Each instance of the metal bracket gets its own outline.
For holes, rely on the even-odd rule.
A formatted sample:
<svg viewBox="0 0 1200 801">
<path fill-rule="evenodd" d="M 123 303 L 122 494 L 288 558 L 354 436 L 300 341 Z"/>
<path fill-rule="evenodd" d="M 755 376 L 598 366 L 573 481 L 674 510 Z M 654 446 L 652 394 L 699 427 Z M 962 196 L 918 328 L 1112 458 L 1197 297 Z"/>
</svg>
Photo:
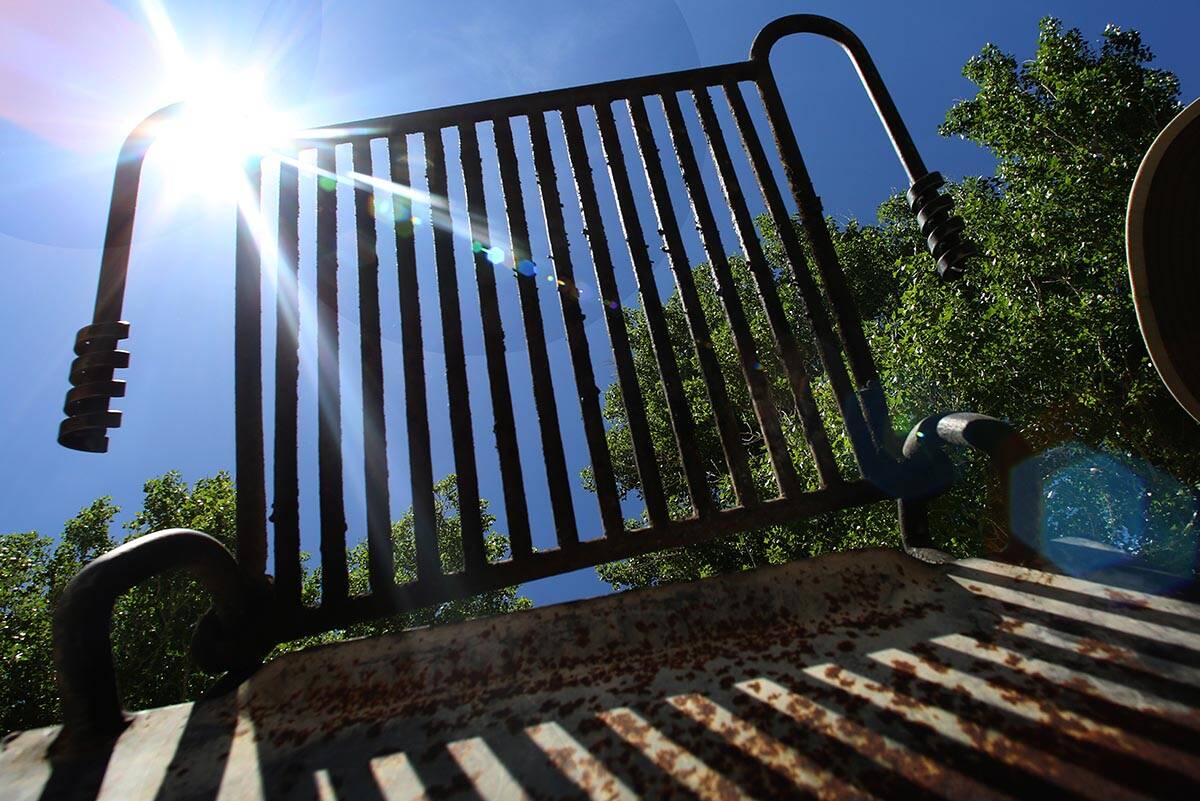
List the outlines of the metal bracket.
<svg viewBox="0 0 1200 801">
<path fill-rule="evenodd" d="M 911 185 L 907 195 L 910 208 L 916 215 L 929 250 L 936 263 L 939 277 L 951 281 L 964 273 L 967 260 L 977 252 L 974 246 L 962 236 L 964 225 L 960 217 L 953 215 L 953 200 L 937 191 L 945 183 L 940 173 L 928 171 L 865 45 L 849 28 L 827 17 L 809 14 L 796 14 L 777 19 L 765 26 L 754 39 L 750 53 L 751 60 L 767 63 L 772 48 L 780 39 L 793 34 L 810 33 L 832 40 L 841 46 L 849 56 L 907 174 Z"/>
<path fill-rule="evenodd" d="M 59 427 L 58 442 L 67 448 L 91 452 L 107 452 L 107 429 L 121 426 L 121 412 L 109 409 L 110 399 L 125 395 L 125 382 L 113 379 L 114 370 L 129 367 L 129 351 L 115 349 L 117 342 L 129 336 L 129 323 L 120 320 L 124 296 L 138 191 L 143 163 L 163 124 L 177 117 L 185 105 L 180 103 L 167 106 L 145 118 L 128 136 L 122 146 L 115 176 L 107 223 L 93 322 L 77 332 L 75 346 L 76 358 L 71 365 L 70 380 L 73 388 L 68 392 L 64 406 L 65 419 Z"/>
<path fill-rule="evenodd" d="M 253 583 L 246 578 L 227 549 L 213 537 L 194 530 L 169 529 L 132 540 L 93 560 L 69 583 L 55 607 L 53 622 L 53 652 L 63 709 L 64 729 L 54 746 L 56 753 L 72 753 L 109 743 L 118 736 L 130 720 L 121 705 L 113 662 L 110 629 L 115 599 L 138 584 L 160 573 L 185 569 L 213 598 L 213 609 L 199 624 L 192 647 L 203 669 L 248 671 L 259 664 L 273 643 L 265 630 L 270 607 L 270 582 Z"/>
<path fill-rule="evenodd" d="M 1037 548 L 1042 517 L 1040 481 L 1030 470 L 1034 450 L 1015 428 L 1007 422 L 980 414 L 960 412 L 926 417 L 913 427 L 903 446 L 904 461 L 912 473 L 929 476 L 928 484 L 924 491 L 899 498 L 900 524 L 906 548 L 927 547 L 929 543 L 927 502 L 950 487 L 955 479 L 953 468 L 943 448 L 948 444 L 975 449 L 987 454 L 997 481 L 995 504 L 1006 511 L 1008 543 L 1001 557 L 1007 561 L 1023 564 L 1041 563 Z"/>
</svg>

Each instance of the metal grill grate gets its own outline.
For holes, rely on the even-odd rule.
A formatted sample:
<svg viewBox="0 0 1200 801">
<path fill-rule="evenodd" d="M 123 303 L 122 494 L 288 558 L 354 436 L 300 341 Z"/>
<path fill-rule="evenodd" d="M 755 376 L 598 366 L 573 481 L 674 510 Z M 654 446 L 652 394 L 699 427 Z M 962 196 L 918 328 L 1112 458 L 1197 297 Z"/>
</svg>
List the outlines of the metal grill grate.
<svg viewBox="0 0 1200 801">
<path fill-rule="evenodd" d="M 255 202 L 243 205 L 237 232 L 235 367 L 239 566 L 250 580 L 268 572 L 268 485 L 274 564 L 273 637 L 282 640 L 647 552 L 900 495 L 880 477 L 896 472 L 898 451 L 870 352 L 770 67 L 770 46 L 789 33 L 816 32 L 839 40 L 851 55 L 915 186 L 911 198 L 942 274 L 953 276 L 969 253 L 934 174 L 927 174 L 862 44 L 847 30 L 823 18 L 796 16 L 764 28 L 745 62 L 370 119 L 307 132 L 286 153 L 256 160 L 247 168 Z M 124 390 L 111 376 L 129 360 L 115 345 L 128 331 L 118 320 L 141 155 L 150 144 L 132 136 L 133 172 L 118 172 L 95 323 L 81 331 L 60 443 L 85 450 L 106 450 L 105 429 L 120 424 L 107 402 Z M 461 520 L 463 570 L 445 572 L 437 535 L 431 389 L 444 383 Z M 550 332 L 561 322 L 599 519 L 584 527 L 562 431 L 577 407 L 555 393 Z M 303 421 L 315 418 L 321 577 L 320 605 L 305 606 L 300 585 Z M 645 525 L 628 529 L 597 384 L 610 363 L 629 431 Z M 800 333 L 812 337 L 860 469 L 860 476 L 843 476 L 813 395 Z M 414 582 L 394 583 L 389 474 L 407 474 L 411 491 L 417 574 Z M 480 455 L 495 448 L 510 558 L 489 562 L 483 537 Z M 760 198 L 781 239 L 784 279 L 794 282 L 806 308 L 806 321 L 789 318 L 750 208 Z M 349 582 L 346 497 L 362 491 L 370 582 L 368 592 L 353 592 Z M 638 375 L 621 285 L 633 285 L 654 358 L 654 376 Z M 315 297 L 315 410 L 303 404 L 304 297 L 309 284 Z M 693 223 L 722 308 L 705 309 L 683 238 Z M 556 546 L 536 548 L 528 489 L 544 479 Z M 696 413 L 712 414 L 724 459 L 715 475 L 698 455 Z M 757 486 L 739 412 L 751 410 L 774 489 Z M 757 294 L 739 293 L 719 215 L 727 213 Z M 685 348 L 694 351 L 710 410 L 690 407 L 679 359 Z M 741 372 L 724 374 L 712 346 L 714 313 L 731 332 Z M 271 480 L 265 470 L 263 355 L 272 342 Z M 587 330 L 579 286 L 594 279 L 608 343 Z M 661 391 L 669 412 L 670 442 L 655 441 L 644 394 Z M 557 289 L 552 295 L 538 284 L 531 239 L 545 240 Z M 382 318 L 397 308 L 401 367 L 387 365 Z M 662 278 L 670 273 L 687 331 L 682 342 L 664 308 Z M 772 166 L 777 158 L 809 241 L 810 267 Z M 486 375 L 472 375 L 465 336 L 477 311 Z M 388 459 L 397 421 L 387 414 L 390 399 L 403 396 L 404 457 Z M 455 229 L 473 242 L 474 291 L 462 279 Z M 784 431 L 794 423 L 803 434 L 812 463 L 795 464 Z M 513 397 L 532 397 L 537 439 L 524 435 Z M 361 435 L 363 485 L 357 486 L 343 440 Z M 761 360 L 779 360 L 787 392 L 773 392 Z M 687 497 L 672 497 L 664 487 L 663 466 L 679 470 Z M 743 187 L 730 140 L 737 138 L 755 186 Z M 274 334 L 264 342 L 264 271 L 274 311 Z M 755 337 L 745 304 L 759 303 L 769 329 Z M 391 224 L 396 252 L 383 254 L 378 221 Z M 644 230 L 638 204 L 653 210 L 660 242 Z M 580 215 L 575 218 L 559 183 L 569 172 Z M 353 192 L 353 223 L 339 205 L 339 182 Z M 354 363 L 362 383 L 344 397 L 347 360 Z M 506 341 L 505 312 L 519 310 L 519 334 Z M 480 392 L 490 406 L 491 432 L 478 426 Z M 507 241 L 506 271 L 493 264 L 494 241 Z M 341 247 L 352 236 L 357 270 L 343 266 Z M 714 487 L 727 474 L 734 501 L 721 504 Z M 686 197 L 691 219 L 677 213 L 671 187 Z M 416 226 L 415 205 L 427 201 L 430 226 Z M 521 455 L 536 440 L 543 470 Z M 762 118 L 776 147 L 770 152 L 755 121 Z M 666 256 L 659 274 L 649 250 L 657 245 Z M 258 215 L 273 207 L 278 222 L 264 227 Z M 710 196 L 705 177 L 714 171 L 720 197 Z M 266 227 L 273 247 L 259 247 Z M 599 158 L 608 175 L 592 173 Z"/>
<path fill-rule="evenodd" d="M 298 633 L 445 600 L 659 548 L 878 499 L 882 493 L 862 480 L 845 480 L 838 470 L 797 343 L 797 325 L 786 316 L 713 100 L 726 103 L 769 211 L 783 235 L 790 273 L 804 295 L 822 359 L 850 425 L 865 441 L 867 430 L 845 366 L 846 355 L 860 388 L 873 385 L 874 366 L 836 264 L 831 258 L 821 273 L 841 327 L 839 342 L 799 246 L 740 84 L 758 85 L 776 135 L 787 123 L 764 63 L 751 62 L 365 121 L 316 132 L 278 166 L 279 201 L 281 265 L 299 265 L 300 181 L 326 178 L 315 196 L 317 386 L 321 602 L 316 610 L 301 606 L 299 576 L 297 401 L 300 306 L 296 275 L 286 271 L 276 287 L 273 526 L 277 598 Z M 260 454 L 258 363 L 259 258 L 244 221 L 239 260 L 239 349 L 239 498 L 247 498 L 238 559 L 245 565 L 265 558 Z M 686 399 L 676 355 L 638 208 L 639 195 L 650 200 L 690 333 L 733 487 L 737 506 L 720 509 L 696 448 L 694 414 Z M 423 310 L 440 321 L 454 465 L 462 519 L 463 572 L 444 575 L 435 529 L 430 425 L 426 367 L 421 284 L 436 284 L 437 308 Z M 351 346 L 359 349 L 370 594 L 351 596 L 347 577 L 343 412 L 341 355 Z M 384 388 L 403 383 L 408 462 L 391 467 L 410 476 L 419 577 L 401 588 L 393 584 Z M 595 531 L 579 531 L 559 420 L 576 410 L 556 400 L 547 350 L 547 325 L 562 319 L 599 513 Z M 631 349 L 610 235 L 624 237 L 673 430 L 675 453 L 655 449 Z M 527 358 L 558 547 L 534 550 L 526 490 L 538 478 L 522 471 L 509 362 Z M 738 353 L 741 387 L 729 386 L 711 346 L 711 323 L 701 302 L 668 185 L 681 183 Z M 627 531 L 599 398 L 597 367 L 610 359 L 621 394 L 648 526 Z M 755 342 L 684 112 L 695 113 L 770 329 L 771 342 Z M 398 301 L 380 293 L 380 257 L 373 206 L 377 196 L 393 207 L 404 371 L 384 371 L 379 304 Z M 490 565 L 484 555 L 478 451 L 494 447 L 498 457 L 510 559 Z M 484 355 L 486 383 L 470 373 L 464 340 L 466 287 L 456 263 L 455 227 L 468 220 Z M 409 137 L 422 151 L 432 234 L 432 264 L 420 264 L 412 198 L 377 186 L 411 187 Z M 776 493 L 758 497 L 732 393 L 748 398 L 765 445 Z M 516 268 L 532 259 L 525 193 L 537 196 L 558 291 L 538 291 L 537 275 Z M 359 342 L 347 341 L 338 328 L 346 298 L 337 242 L 346 235 L 356 238 Z M 783 433 L 786 418 L 800 421 L 821 487 L 805 489 Z M 587 330 L 578 286 L 594 279 L 609 342 L 599 354 Z M 780 149 L 804 216 L 822 220 L 796 152 L 787 152 L 787 134 Z M 683 466 L 690 509 L 673 517 L 660 473 L 663 460 Z M 501 302 L 519 302 L 527 357 L 506 348 Z M 779 409 L 760 361 L 778 355 L 785 369 L 792 407 Z M 353 182 L 354 230 L 338 230 L 338 193 L 327 177 Z M 487 198 L 480 134 L 493 140 L 502 198 Z M 470 394 L 485 386 L 494 426 L 490 433 L 473 424 Z M 512 254 L 503 271 L 490 261 L 494 231 L 504 225 Z M 631 130 L 643 176 L 629 169 L 617 123 Z M 569 222 L 569 200 L 559 192 L 559 172 L 570 172 L 580 217 Z M 372 165 L 372 140 L 385 142 L 390 173 L 378 176 Z M 537 188 L 522 185 L 518 147 L 533 168 Z M 352 178 L 337 170 L 336 150 L 350 145 Z M 606 218 L 598 194 L 611 188 L 618 215 Z M 571 247 L 570 222 L 581 223 L 587 251 Z M 607 188 L 590 167 L 598 154 L 608 166 Z M 657 140 L 651 116 L 667 130 L 667 143 Z M 560 123 L 564 141 L 554 142 L 548 120 Z M 527 143 L 514 139 L 514 122 L 530 132 Z M 455 181 L 461 181 L 464 203 L 450 200 Z M 660 156 L 660 144 L 674 150 L 674 164 Z"/>
</svg>

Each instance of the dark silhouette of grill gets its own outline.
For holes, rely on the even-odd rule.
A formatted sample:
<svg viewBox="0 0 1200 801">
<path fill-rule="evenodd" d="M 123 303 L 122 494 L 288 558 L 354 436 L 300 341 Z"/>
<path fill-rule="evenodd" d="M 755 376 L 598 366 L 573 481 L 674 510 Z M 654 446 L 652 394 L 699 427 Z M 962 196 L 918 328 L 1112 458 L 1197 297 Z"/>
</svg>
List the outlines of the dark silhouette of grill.
<svg viewBox="0 0 1200 801">
<path fill-rule="evenodd" d="M 307 133 L 279 160 L 248 163 L 251 187 L 277 186 L 279 269 L 275 298 L 272 477 L 264 471 L 262 261 L 248 208 L 239 215 L 236 256 L 235 369 L 238 600 L 224 599 L 196 639 L 207 664 L 230 669 L 253 664 L 275 642 L 648 552 L 890 498 L 899 499 L 906 547 L 927 546 L 924 503 L 953 480 L 937 439 L 984 448 L 998 458 L 1005 490 L 1008 466 L 1028 452 L 1007 425 L 972 414 L 925 420 L 904 447 L 896 440 L 871 353 L 769 63 L 770 48 L 786 34 L 814 32 L 840 42 L 854 63 L 913 185 L 908 198 L 942 277 L 959 276 L 971 251 L 937 173 L 928 173 L 863 45 L 849 30 L 826 18 L 800 15 L 776 20 L 759 33 L 748 61 L 358 121 Z M 422 144 L 427 191 L 436 200 L 449 198 L 448 174 L 461 169 L 483 338 L 494 432 L 473 429 L 461 308 L 450 201 L 432 203 L 433 264 L 419 269 L 411 215 L 394 214 L 403 370 L 387 382 L 403 382 L 416 554 L 417 580 L 397 586 L 392 552 L 378 248 L 372 141 L 385 140 L 391 183 L 410 185 L 409 138 Z M 579 532 L 564 447 L 547 346 L 546 318 L 532 270 L 513 270 L 557 547 L 535 551 L 518 439 L 495 267 L 489 259 L 493 226 L 504 225 L 514 268 L 532 261 L 525 197 L 535 197 L 542 213 L 599 511 L 599 530 Z M 317 189 L 314 216 L 321 598 L 315 608 L 301 602 L 299 408 L 301 185 L 313 175 L 299 156 L 314 149 L 316 174 L 335 175 L 338 145 L 349 145 L 353 171 L 359 342 L 339 339 L 338 192 Z M 106 430 L 121 423 L 108 401 L 125 393 L 114 372 L 128 365 L 128 353 L 116 348 L 130 327 L 119 320 L 141 161 L 152 140 L 145 125 L 128 140 L 116 177 L 94 321 L 79 333 L 59 443 L 79 450 L 106 451 Z M 80 625 L 94 628 L 95 592 L 115 593 L 166 565 L 135 555 L 147 540 L 162 554 L 167 534 L 131 543 L 87 568 L 67 592 L 56 622 L 68 732 L 101 737 L 121 729 L 121 712 L 110 672 L 96 670 L 107 657 L 107 618 L 85 642 L 76 637 Z M 420 285 L 435 281 L 462 533 L 463 571 L 444 572 L 437 539 L 427 384 L 442 379 L 426 371 Z M 591 262 L 633 449 L 647 524 L 634 531 L 626 528 L 577 286 L 584 263 Z M 786 314 L 745 193 L 757 191 L 779 235 L 786 276 L 803 298 L 810 332 L 854 450 L 860 475 L 847 475 L 835 460 L 798 342 L 799 321 Z M 721 506 L 697 449 L 696 428 L 648 248 L 658 244 L 667 256 L 716 426 L 735 503 Z M 350 592 L 347 561 L 341 360 L 347 346 L 359 348 L 369 593 Z M 624 238 L 673 431 L 674 454 L 654 448 L 613 261 L 617 238 Z M 710 331 L 669 188 L 679 178 L 737 351 L 742 386 L 730 386 L 711 347 Z M 485 555 L 476 442 L 495 439 L 511 558 L 491 563 Z M 769 328 L 769 342 L 755 341 L 717 220 L 728 212 Z M 749 398 L 776 493 L 758 490 L 731 394 Z M 572 249 L 557 178 L 564 169 L 573 177 L 588 253 Z M 806 486 L 784 438 L 785 420 L 799 421 L 818 486 Z M 603 215 L 587 142 L 597 136 L 618 215 Z M 709 197 L 688 120 L 693 111 L 721 188 L 721 203 Z M 487 207 L 480 130 L 495 149 L 502 205 Z M 681 513 L 664 489 L 659 463 L 678 460 L 690 508 Z M 786 377 L 788 408 L 780 409 L 759 359 L 777 356 Z M 232 561 L 212 556 L 173 560 L 208 574 L 231 570 Z M 739 140 L 756 186 L 744 188 L 734 164 L 730 138 Z M 567 158 L 557 162 L 546 119 L 560 116 Z M 639 195 L 650 199 L 659 231 L 644 230 L 636 207 Z M 617 123 L 630 129 L 642 175 L 630 168 Z M 273 586 L 268 585 L 267 486 L 272 493 Z M 790 221 L 785 190 L 798 208 L 812 263 Z M 536 188 L 522 183 L 518 151 L 536 174 Z M 410 199 L 398 191 L 389 198 L 394 209 L 407 209 Z M 779 158 L 787 187 L 777 185 L 771 160 Z M 446 139 L 457 140 L 457 167 L 447 155 Z M 514 136 L 514 119 L 528 129 L 528 143 Z M 726 105 L 733 127 L 722 126 L 718 105 Z M 228 577 L 206 584 L 228 595 Z M 774 155 L 754 118 L 763 115 Z M 206 549 L 192 532 L 185 549 Z M 262 181 L 267 164 L 278 164 L 278 174 Z"/>
</svg>

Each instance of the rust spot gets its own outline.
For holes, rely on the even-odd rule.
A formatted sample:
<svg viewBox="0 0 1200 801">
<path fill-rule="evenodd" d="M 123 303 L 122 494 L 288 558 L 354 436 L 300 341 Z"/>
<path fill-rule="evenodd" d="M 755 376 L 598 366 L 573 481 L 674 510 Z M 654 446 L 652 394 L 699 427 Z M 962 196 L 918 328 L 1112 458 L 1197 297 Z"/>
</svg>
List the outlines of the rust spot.
<svg viewBox="0 0 1200 801">
<path fill-rule="evenodd" d="M 1134 608 L 1145 609 L 1149 607 L 1149 602 L 1144 598 L 1138 597 L 1116 589 L 1110 588 L 1105 588 L 1104 592 L 1106 597 L 1123 605 Z"/>
</svg>

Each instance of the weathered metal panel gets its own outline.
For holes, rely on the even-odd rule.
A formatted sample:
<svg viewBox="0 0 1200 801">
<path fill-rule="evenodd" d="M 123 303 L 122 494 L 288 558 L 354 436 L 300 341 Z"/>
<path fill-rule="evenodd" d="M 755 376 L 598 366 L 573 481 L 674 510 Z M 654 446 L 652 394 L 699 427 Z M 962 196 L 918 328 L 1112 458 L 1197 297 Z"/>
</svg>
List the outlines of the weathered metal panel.
<svg viewBox="0 0 1200 801">
<path fill-rule="evenodd" d="M 784 566 L 303 651 L 274 660 L 229 696 L 140 713 L 111 750 L 74 765 L 52 763 L 44 756 L 57 728 L 20 733 L 0 750 L 0 775 L 11 799 L 259 799 L 558 798 L 625 799 L 637 797 L 770 798 L 809 795 L 820 798 L 1200 798 L 1200 605 L 983 560 L 932 566 L 892 551 L 866 551 L 832 555 Z"/>
</svg>

